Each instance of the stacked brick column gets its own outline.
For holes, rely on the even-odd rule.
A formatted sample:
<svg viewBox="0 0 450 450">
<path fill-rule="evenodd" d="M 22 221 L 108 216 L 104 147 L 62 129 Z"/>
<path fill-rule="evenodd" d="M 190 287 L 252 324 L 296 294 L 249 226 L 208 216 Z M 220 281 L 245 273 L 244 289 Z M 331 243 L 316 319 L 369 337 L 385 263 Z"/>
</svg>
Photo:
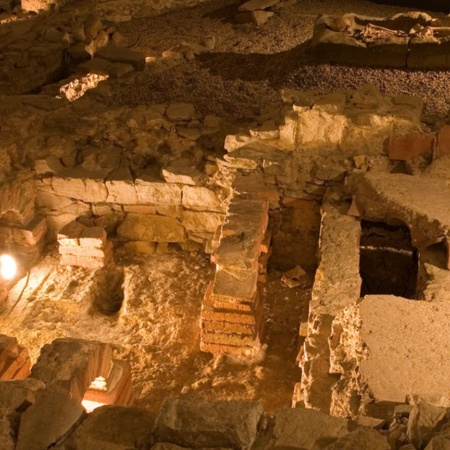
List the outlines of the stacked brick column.
<svg viewBox="0 0 450 450">
<path fill-rule="evenodd" d="M 60 260 L 61 264 L 85 267 L 93 269 L 97 269 L 106 265 L 112 257 L 112 243 L 107 240 L 107 234 L 103 227 L 99 226 L 88 227 L 77 221 L 72 221 L 63 228 L 58 234 L 59 252 L 61 256 Z"/>
<path fill-rule="evenodd" d="M 258 281 L 262 248 L 268 245 L 263 245 L 268 223 L 268 201 L 250 200 L 238 198 L 231 202 L 225 223 L 221 231 L 220 243 L 212 259 L 216 264 L 215 276 L 206 293 L 201 314 L 201 350 L 208 352 L 252 356 L 258 351 L 264 322 L 263 315 L 263 300 Z"/>
</svg>

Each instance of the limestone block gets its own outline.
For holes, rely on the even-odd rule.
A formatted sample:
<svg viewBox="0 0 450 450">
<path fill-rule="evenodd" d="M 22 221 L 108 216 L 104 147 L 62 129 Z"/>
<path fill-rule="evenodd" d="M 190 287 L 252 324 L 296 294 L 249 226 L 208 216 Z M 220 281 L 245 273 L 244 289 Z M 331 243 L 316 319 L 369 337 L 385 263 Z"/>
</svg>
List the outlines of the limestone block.
<svg viewBox="0 0 450 450">
<path fill-rule="evenodd" d="M 52 444 L 65 434 L 80 418 L 84 412 L 84 409 L 79 402 L 64 393 L 45 390 L 37 393 L 35 403 L 26 410 L 22 415 L 20 423 L 18 440 L 16 450 L 45 450 Z"/>
<path fill-rule="evenodd" d="M 178 398 L 166 398 L 155 423 L 155 437 L 157 442 L 166 442 L 188 447 L 198 448 L 203 447 L 219 447 L 249 449 L 255 441 L 258 424 L 263 413 L 262 406 L 258 402 L 235 401 L 210 401 L 197 398 L 180 397 Z"/>
<path fill-rule="evenodd" d="M 84 247 L 103 248 L 106 243 L 107 239 L 107 234 L 105 230 L 102 226 L 95 226 L 91 227 L 87 227 L 81 231 L 79 239 L 80 246 Z"/>
<path fill-rule="evenodd" d="M 214 233 L 222 224 L 225 218 L 225 214 L 207 212 L 183 211 L 182 218 L 182 223 L 186 230 L 194 232 L 209 232 Z"/>
<path fill-rule="evenodd" d="M 69 438 L 60 446 L 56 447 L 56 450 L 63 450 L 67 448 L 88 449 L 95 449 L 104 448 L 110 450 L 124 450 L 130 448 L 150 448 L 152 441 L 153 418 L 146 410 L 135 407 L 111 406 L 108 405 L 95 409 L 82 423 Z"/>
<path fill-rule="evenodd" d="M 53 391 L 68 395 L 80 403 L 85 392 L 88 388 L 94 379 L 100 376 L 106 378 L 110 372 L 112 365 L 112 350 L 109 345 L 97 342 L 88 341 L 66 338 L 54 340 L 51 344 L 47 344 L 41 349 L 41 353 L 36 363 L 32 368 L 30 377 L 45 382 L 48 391 Z"/>
<path fill-rule="evenodd" d="M 153 215 L 128 214 L 117 230 L 118 236 L 122 240 L 162 242 L 183 242 L 185 239 L 185 230 L 181 223 L 175 218 Z"/>
<path fill-rule="evenodd" d="M 351 401 L 350 397 L 355 395 L 378 402 L 389 402 L 404 403 L 407 397 L 418 398 L 437 406 L 450 406 L 450 397 L 445 393 L 450 380 L 449 371 L 445 363 L 445 355 L 448 350 L 448 342 L 444 325 L 450 317 L 450 306 L 446 303 L 432 303 L 420 301 L 414 301 L 392 296 L 366 296 L 360 303 L 350 306 L 337 316 L 333 323 L 333 334 L 330 339 L 331 357 L 331 372 L 342 374 L 339 382 L 333 389 L 334 414 L 345 411 Z M 430 371 L 430 360 L 441 361 Z M 364 410 L 364 401 L 361 401 L 360 410 Z"/>
<path fill-rule="evenodd" d="M 428 246 L 440 241 L 450 231 L 450 204 L 449 187 L 446 180 L 425 178 L 402 174 L 367 173 L 350 181 L 351 187 L 350 189 L 355 196 L 356 205 L 365 219 L 390 223 L 400 220 L 407 225 L 411 232 L 414 247 Z"/>
<path fill-rule="evenodd" d="M 100 171 L 92 172 L 79 167 L 75 169 L 71 169 L 61 173 L 59 177 L 54 177 L 51 184 L 54 192 L 57 195 L 81 200 L 85 202 L 96 202 L 94 203 L 106 202 L 108 192 L 105 186 L 104 181 L 110 171 L 106 169 Z"/>
<path fill-rule="evenodd" d="M 269 443 L 266 448 L 268 449 L 285 448 L 293 448 L 310 449 L 323 448 L 343 437 L 356 428 L 356 424 L 346 419 L 342 418 L 331 417 L 318 411 L 302 408 L 297 408 L 293 409 L 281 409 L 275 414 L 274 423 L 273 434 Z"/>
<path fill-rule="evenodd" d="M 419 402 L 412 410 L 408 421 L 407 434 L 409 441 L 419 448 L 422 448 L 426 446 L 430 440 L 440 432 L 442 427 L 449 422 L 450 412 L 445 408 L 440 408 L 424 402 Z"/>
<path fill-rule="evenodd" d="M 145 55 L 139 52 L 119 47 L 112 45 L 108 45 L 98 50 L 96 56 L 107 60 L 113 63 L 123 63 L 132 65 L 136 70 L 144 70 L 146 66 Z"/>
<path fill-rule="evenodd" d="M 36 392 L 43 390 L 46 386 L 40 381 L 29 378 L 21 380 L 11 380 L 7 382 L 0 382 L 0 395 L 1 401 L 0 405 L 2 412 L 8 415 L 19 409 L 25 410 L 29 406 L 34 403 L 36 396 Z"/>
<path fill-rule="evenodd" d="M 325 146 L 329 149 L 336 149 L 341 140 L 344 129 L 347 123 L 345 116 L 338 114 L 332 114 L 317 108 L 311 110 L 302 112 L 299 116 L 299 126 L 297 136 L 297 142 L 302 145 L 305 145 L 316 148 L 322 148 Z"/>
<path fill-rule="evenodd" d="M 195 119 L 195 109 L 192 104 L 182 103 L 174 103 L 169 105 L 166 111 L 166 115 L 168 119 L 175 122 L 180 121 L 189 121 Z"/>
<path fill-rule="evenodd" d="M 356 449 L 363 450 L 390 450 L 391 448 L 386 437 L 376 431 L 369 428 L 361 427 L 342 437 L 327 447 L 327 450 L 352 450 Z"/>
<path fill-rule="evenodd" d="M 450 437 L 448 436 L 437 436 L 432 439 L 426 447 L 425 450 L 450 450 Z M 415 450 L 415 447 L 412 449 L 411 450 Z"/>
<path fill-rule="evenodd" d="M 172 184 L 161 182 L 146 181 L 139 178 L 135 182 L 135 187 L 138 198 L 138 203 L 150 204 L 157 205 L 155 204 L 166 205 L 181 205 L 182 199 L 182 191 L 180 186 L 176 184 Z"/>
<path fill-rule="evenodd" d="M 347 306 L 353 303 L 360 297 L 361 283 L 359 272 L 359 255 L 360 223 L 352 217 L 343 214 L 333 206 L 325 205 L 322 209 L 322 223 L 320 237 L 320 263 L 316 273 L 309 309 L 308 331 L 303 348 L 303 357 L 300 363 L 303 370 L 301 383 L 305 404 L 309 407 L 317 408 L 324 412 L 329 413 L 331 404 L 331 389 L 337 380 L 329 374 L 330 366 L 328 340 L 331 333 L 331 326 L 333 318 Z M 344 260 L 341 255 L 346 255 Z"/>
<path fill-rule="evenodd" d="M 34 169 L 37 175 L 57 174 L 65 169 L 61 162 L 60 159 L 55 156 L 50 156 L 45 159 L 37 160 L 34 161 Z"/>
<path fill-rule="evenodd" d="M 117 203 L 125 205 L 134 205 L 140 202 L 138 200 L 138 195 L 135 186 L 133 182 L 121 180 L 108 180 L 104 183 L 108 193 L 106 200 L 109 203 Z"/>
<path fill-rule="evenodd" d="M 79 245 L 79 239 L 81 235 L 82 231 L 86 230 L 86 226 L 76 221 L 72 221 L 62 228 L 58 234 L 57 238 L 60 245 L 67 246 L 75 246 Z"/>
<path fill-rule="evenodd" d="M 162 174 L 166 182 L 171 183 L 176 183 L 188 185 L 196 185 L 199 181 L 202 175 L 202 173 L 194 167 L 190 167 L 190 165 L 187 161 L 183 162 L 176 161 L 178 162 L 169 166 L 162 170 Z"/>
<path fill-rule="evenodd" d="M 104 252 L 102 257 L 82 255 L 82 256 L 71 253 L 69 254 L 61 254 L 60 264 L 64 265 L 75 266 L 93 269 L 99 269 L 104 267 L 111 259 L 112 255 L 112 251 Z M 95 254 L 96 252 L 92 250 L 91 254 Z"/>
<path fill-rule="evenodd" d="M 220 191 L 217 192 L 208 188 L 199 186 L 184 186 L 182 192 L 182 204 L 185 208 L 197 211 L 225 212 L 228 205 L 228 198 L 224 192 Z"/>
</svg>

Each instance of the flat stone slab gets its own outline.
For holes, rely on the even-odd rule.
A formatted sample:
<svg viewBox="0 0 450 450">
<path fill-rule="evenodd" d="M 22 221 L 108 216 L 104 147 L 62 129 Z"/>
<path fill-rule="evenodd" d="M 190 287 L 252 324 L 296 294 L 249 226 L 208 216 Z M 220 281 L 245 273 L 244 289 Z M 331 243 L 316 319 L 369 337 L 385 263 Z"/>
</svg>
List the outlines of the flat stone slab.
<svg viewBox="0 0 450 450">
<path fill-rule="evenodd" d="M 402 222 L 408 226 L 411 232 L 412 242 L 415 247 L 425 247 L 441 241 L 450 231 L 450 187 L 446 179 L 436 179 L 400 174 L 370 173 L 352 179 L 350 188 L 355 197 L 356 204 L 364 219 L 389 223 Z"/>
<path fill-rule="evenodd" d="M 346 435 L 351 431 L 356 428 L 356 424 L 344 418 L 331 417 L 318 411 L 302 408 L 297 408 L 293 409 L 283 409 L 278 411 L 274 418 L 274 424 L 273 435 L 266 449 L 306 449 L 310 450 L 324 448 Z"/>
<path fill-rule="evenodd" d="M 350 403 L 355 396 L 380 402 L 390 402 L 405 403 L 408 396 L 415 396 L 437 406 L 450 407 L 450 394 L 448 388 L 450 384 L 450 365 L 448 358 L 450 343 L 447 330 L 450 317 L 450 304 L 409 300 L 398 296 L 367 296 L 359 303 L 351 306 L 337 316 L 333 323 L 333 335 L 331 339 L 331 372 L 342 374 L 340 381 L 334 388 L 332 414 L 339 414 L 351 412 Z M 360 411 L 365 407 L 361 400 Z"/>
<path fill-rule="evenodd" d="M 217 447 L 249 449 L 255 440 L 257 432 L 257 427 L 263 413 L 262 407 L 258 402 L 238 401 L 210 401 L 197 398 L 180 397 L 178 398 L 166 398 L 155 424 L 155 437 L 157 442 L 164 442 L 176 444 L 185 447 L 199 448 L 204 447 Z"/>
</svg>

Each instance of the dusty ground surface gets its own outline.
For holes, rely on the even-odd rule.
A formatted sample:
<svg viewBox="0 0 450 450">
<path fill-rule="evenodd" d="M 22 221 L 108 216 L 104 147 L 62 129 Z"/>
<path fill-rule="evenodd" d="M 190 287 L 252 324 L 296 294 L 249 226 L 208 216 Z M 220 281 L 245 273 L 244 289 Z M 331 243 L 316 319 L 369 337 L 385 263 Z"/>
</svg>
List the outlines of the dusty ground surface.
<svg viewBox="0 0 450 450">
<path fill-rule="evenodd" d="M 341 15 L 350 12 L 371 16 L 390 16 L 409 9 L 375 4 L 364 0 L 338 0 L 333 2 L 312 0 L 284 0 L 277 6 L 277 14 L 263 26 L 243 25 L 235 26 L 231 20 L 239 2 L 230 0 L 217 0 L 188 10 L 169 13 L 159 17 L 148 17 L 120 23 L 118 27 L 126 38 L 127 45 L 131 45 L 149 55 L 159 55 L 183 42 L 202 43 L 206 37 L 214 36 L 216 43 L 214 50 L 157 75 L 142 74 L 130 85 L 125 85 L 113 100 L 122 104 L 135 105 L 144 102 L 161 102 L 183 101 L 193 103 L 202 114 L 214 114 L 227 118 L 232 124 L 239 125 L 250 116 L 257 114 L 261 109 L 279 102 L 279 92 L 281 88 L 310 89 L 325 93 L 340 89 L 355 89 L 369 83 L 375 84 L 384 93 L 417 95 L 425 99 L 425 112 L 445 116 L 450 106 L 450 98 L 446 91 L 448 77 L 446 71 L 414 71 L 403 69 L 371 69 L 329 64 L 317 64 L 311 61 L 308 51 L 308 41 L 311 37 L 314 21 L 320 13 Z"/>
<path fill-rule="evenodd" d="M 0 329 L 2 333 L 17 336 L 22 345 L 27 345 L 35 362 L 41 346 L 64 335 L 113 343 L 117 357 L 130 359 L 133 367 L 133 385 L 137 404 L 156 412 L 165 396 L 192 393 L 219 399 L 261 399 L 268 413 L 290 404 L 294 384 L 301 378 L 296 364 L 298 327 L 303 306 L 309 298 L 313 274 L 306 275 L 299 288 L 289 289 L 280 285 L 281 273 L 272 267 L 265 290 L 266 308 L 266 335 L 260 360 L 248 363 L 199 353 L 199 314 L 204 293 L 213 271 L 205 255 L 174 252 L 143 257 L 116 253 L 116 271 L 124 277 L 116 287 L 120 292 L 99 292 L 98 281 L 92 271 L 59 266 L 54 248 L 43 261 L 33 269 L 22 298 L 11 314 L 6 315 L 19 296 L 27 278 L 22 279 L 12 291 L 4 311 L 0 313 Z M 278 103 L 280 88 L 315 89 L 323 93 L 341 89 L 353 89 L 372 82 L 383 92 L 413 94 L 425 99 L 427 112 L 444 117 L 450 105 L 446 72 L 426 72 L 391 69 L 372 69 L 313 63 L 309 58 L 307 41 L 311 36 L 314 21 L 318 13 L 341 14 L 348 12 L 370 15 L 388 16 L 407 9 L 377 5 L 363 0 L 282 0 L 275 17 L 262 27 L 233 25 L 230 19 L 239 2 L 224 0 L 215 0 L 201 6 L 156 17 L 145 17 L 145 11 L 136 11 L 140 17 L 115 24 L 125 38 L 126 44 L 149 55 L 159 55 L 183 42 L 202 43 L 206 35 L 216 39 L 215 49 L 160 74 L 143 73 L 123 83 L 111 101 L 118 104 L 190 102 L 204 115 L 213 114 L 227 119 L 229 132 L 248 121 L 263 108 Z M 129 3 L 121 1 L 99 3 L 98 11 L 108 11 L 108 18 L 121 18 L 121 8 L 130 14 Z M 124 298 L 120 312 L 106 315 L 92 307 L 95 293 L 103 305 Z"/>
<path fill-rule="evenodd" d="M 56 338 L 68 336 L 112 343 L 116 357 L 131 360 L 133 374 L 133 388 L 137 404 L 157 413 L 166 395 L 193 394 L 222 399 L 260 399 L 269 413 L 290 404 L 294 384 L 299 378 L 299 370 L 295 364 L 298 328 L 302 309 L 310 294 L 312 276 L 305 276 L 300 287 L 289 289 L 280 284 L 281 273 L 272 271 L 265 289 L 266 305 L 266 336 L 260 357 L 253 361 L 242 361 L 200 353 L 199 348 L 199 315 L 204 292 L 213 272 L 208 258 L 201 254 L 182 252 L 174 249 L 165 254 L 157 254 L 147 257 L 118 252 L 110 273 L 119 273 L 123 275 L 118 285 L 103 282 L 100 276 L 87 269 L 58 266 L 58 254 L 53 250 L 31 271 L 28 283 L 25 275 L 11 292 L 0 316 L 0 328 L 4 334 L 17 336 L 21 344 L 27 346 L 34 362 L 39 354 L 40 347 Z M 118 313 L 104 314 L 93 305 L 99 303 L 104 307 L 123 296 L 122 307 Z M 25 285 L 25 290 L 17 306 L 9 313 Z"/>
</svg>

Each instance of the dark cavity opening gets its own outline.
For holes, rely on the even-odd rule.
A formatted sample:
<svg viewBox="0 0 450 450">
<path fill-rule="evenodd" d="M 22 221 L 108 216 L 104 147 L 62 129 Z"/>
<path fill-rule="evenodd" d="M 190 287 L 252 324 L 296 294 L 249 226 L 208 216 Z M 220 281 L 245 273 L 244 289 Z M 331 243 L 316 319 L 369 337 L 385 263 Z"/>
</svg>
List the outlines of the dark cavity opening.
<svg viewBox="0 0 450 450">
<path fill-rule="evenodd" d="M 123 271 L 112 266 L 108 266 L 99 270 L 98 270 L 95 276 L 93 286 L 91 291 L 92 299 L 92 310 L 107 315 L 112 315 L 118 312 L 121 308 L 124 297 L 123 287 L 124 277 Z"/>
<path fill-rule="evenodd" d="M 393 226 L 382 223 L 362 221 L 362 230 L 360 246 L 360 274 L 362 281 L 361 296 L 370 295 L 393 295 L 416 300 L 418 269 L 418 257 L 416 249 L 412 246 L 410 233 L 408 228 L 404 226 Z"/>
</svg>

